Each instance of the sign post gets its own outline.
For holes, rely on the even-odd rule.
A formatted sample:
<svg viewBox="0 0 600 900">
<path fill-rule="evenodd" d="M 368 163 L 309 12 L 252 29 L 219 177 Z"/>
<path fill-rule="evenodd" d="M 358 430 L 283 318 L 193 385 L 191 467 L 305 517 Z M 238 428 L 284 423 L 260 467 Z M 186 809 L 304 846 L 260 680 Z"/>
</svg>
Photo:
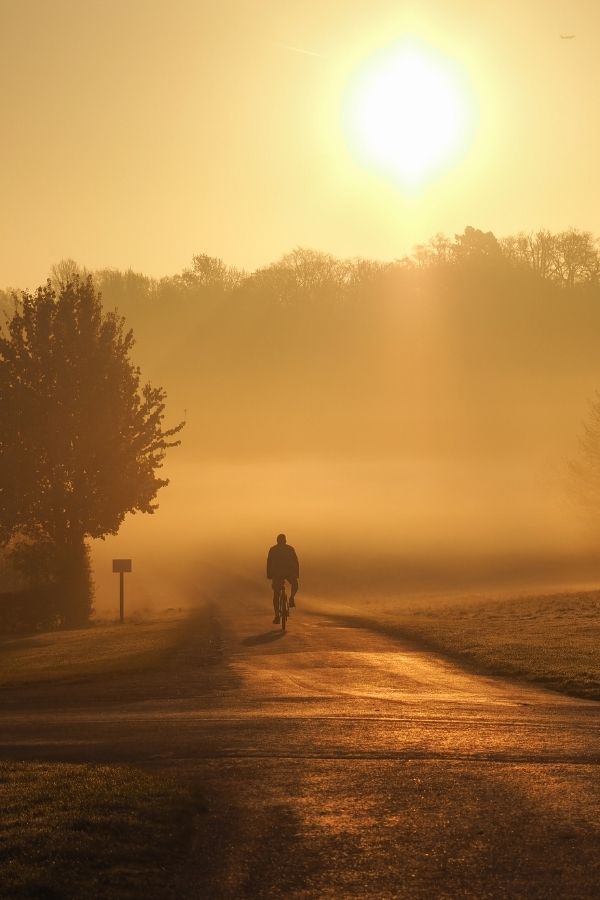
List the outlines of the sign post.
<svg viewBox="0 0 600 900">
<path fill-rule="evenodd" d="M 124 573 L 132 571 L 132 559 L 113 559 L 113 564 L 112 569 L 113 573 L 120 573 L 119 593 L 120 623 L 123 624 L 124 620 Z"/>
</svg>

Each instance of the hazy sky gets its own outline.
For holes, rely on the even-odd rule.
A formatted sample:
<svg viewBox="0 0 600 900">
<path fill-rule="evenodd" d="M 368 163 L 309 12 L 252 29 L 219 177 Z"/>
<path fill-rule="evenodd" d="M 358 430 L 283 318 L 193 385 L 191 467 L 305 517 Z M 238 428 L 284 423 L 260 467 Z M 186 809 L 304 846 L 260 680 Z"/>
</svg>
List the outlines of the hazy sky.
<svg viewBox="0 0 600 900">
<path fill-rule="evenodd" d="M 399 0 L 219 0 L 0 0 L 2 139 L 0 150 L 0 285 L 34 286 L 57 260 L 68 255 L 89 267 L 114 266 L 160 275 L 180 270 L 196 252 L 207 252 L 248 269 L 270 261 L 298 244 L 346 255 L 394 258 L 439 230 L 450 234 L 470 224 L 503 234 L 521 229 L 579 227 L 600 232 L 600 106 L 596 97 L 600 75 L 600 4 L 590 0 L 505 0 L 501 3 L 462 0 L 403 3 Z M 478 120 L 473 143 L 461 162 L 409 198 L 393 183 L 357 161 L 344 135 L 341 112 L 346 87 L 364 61 L 409 32 L 461 66 L 478 104 Z M 575 41 L 560 41 L 560 33 L 576 33 Z"/>
</svg>

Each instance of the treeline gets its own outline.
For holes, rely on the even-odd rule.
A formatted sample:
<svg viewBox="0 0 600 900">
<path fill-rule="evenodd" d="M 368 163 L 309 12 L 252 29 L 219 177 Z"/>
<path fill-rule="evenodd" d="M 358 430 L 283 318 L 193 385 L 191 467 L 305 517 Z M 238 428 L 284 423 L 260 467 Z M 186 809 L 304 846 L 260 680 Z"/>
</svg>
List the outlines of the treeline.
<svg viewBox="0 0 600 900">
<path fill-rule="evenodd" d="M 385 454 L 517 451 L 540 440 L 557 444 L 577 426 L 586 398 L 600 382 L 600 361 L 597 336 L 600 332 L 600 248 L 592 234 L 572 229 L 555 235 L 545 231 L 497 239 L 492 233 L 469 227 L 452 239 L 439 235 L 406 257 L 389 262 L 360 259 L 345 260 L 313 250 L 296 249 L 271 264 L 248 274 L 202 253 L 182 273 L 157 280 L 131 271 L 107 269 L 91 273 L 107 310 L 116 308 L 134 330 L 136 359 L 150 379 L 165 385 L 174 412 L 189 421 L 182 456 L 195 458 L 284 454 Z M 57 288 L 78 267 L 69 259 L 54 267 L 50 277 Z"/>
<path fill-rule="evenodd" d="M 106 308 L 115 307 L 143 333 L 152 331 L 155 319 L 171 314 L 181 317 L 181 323 L 196 319 L 199 323 L 211 315 L 213 304 L 231 296 L 239 301 L 238 312 L 249 303 L 258 314 L 274 304 L 339 303 L 372 303 L 384 293 L 395 292 L 398 298 L 415 284 L 414 276 L 420 273 L 434 275 L 439 282 L 459 275 L 475 277 L 484 273 L 499 279 L 520 280 L 523 285 L 531 286 L 530 276 L 542 283 L 568 289 L 579 287 L 594 288 L 600 286 L 600 241 L 589 232 L 574 229 L 554 234 L 545 230 L 528 234 L 522 233 L 498 239 L 492 233 L 469 227 L 452 239 L 439 233 L 426 244 L 416 246 L 410 255 L 388 262 L 361 259 L 339 259 L 329 254 L 301 248 L 296 249 L 269 265 L 249 273 L 228 265 L 220 259 L 201 254 L 194 256 L 190 267 L 178 274 L 157 279 L 130 270 L 104 269 L 90 272 L 68 258 L 53 266 L 48 276 L 57 290 L 75 273 L 92 276 L 96 287 L 102 294 Z M 0 289 L 0 309 L 10 314 L 18 290 Z"/>
<path fill-rule="evenodd" d="M 502 263 L 514 268 L 530 271 L 543 280 L 571 288 L 578 284 L 598 285 L 600 277 L 600 241 L 591 232 L 572 229 L 558 233 L 542 230 L 532 233 L 521 233 L 498 239 L 491 233 L 467 227 L 462 235 L 456 235 L 453 241 L 440 233 L 427 244 L 417 246 L 410 257 L 405 258 L 404 263 L 421 267 L 440 266 L 454 266 L 475 260 Z"/>
<path fill-rule="evenodd" d="M 53 266 L 50 276 L 53 285 L 59 289 L 74 272 L 81 275 L 92 274 L 96 286 L 102 293 L 108 305 L 115 305 L 126 315 L 140 304 L 163 306 L 245 291 L 260 292 L 283 302 L 320 298 L 349 299 L 387 278 L 421 270 L 454 270 L 475 265 L 533 273 L 539 279 L 564 287 L 572 288 L 577 285 L 598 285 L 600 281 L 600 240 L 587 231 L 572 229 L 558 233 L 543 230 L 497 238 L 493 234 L 468 226 L 463 233 L 450 238 L 442 234 L 435 235 L 427 244 L 417 245 L 411 254 L 390 262 L 381 262 L 361 258 L 339 259 L 330 254 L 299 248 L 285 255 L 278 261 L 249 273 L 226 264 L 220 259 L 201 254 L 194 256 L 191 267 L 178 274 L 157 279 L 130 270 L 104 269 L 90 272 L 69 258 Z M 15 289 L 0 290 L 0 303 L 6 311 L 12 307 Z"/>
</svg>

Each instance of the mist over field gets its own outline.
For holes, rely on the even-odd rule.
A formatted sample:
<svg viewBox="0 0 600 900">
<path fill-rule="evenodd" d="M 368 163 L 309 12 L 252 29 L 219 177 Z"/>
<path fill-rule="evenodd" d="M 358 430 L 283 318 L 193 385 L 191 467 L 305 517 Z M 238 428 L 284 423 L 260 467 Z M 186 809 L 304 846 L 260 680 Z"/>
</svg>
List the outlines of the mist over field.
<svg viewBox="0 0 600 900">
<path fill-rule="evenodd" d="M 193 603 L 215 587 L 250 579 L 267 594 L 269 585 L 264 578 L 265 552 L 283 526 L 302 558 L 302 587 L 312 593 L 320 589 L 336 593 L 352 590 L 393 592 L 404 598 L 415 592 L 443 590 L 548 588 L 592 582 L 599 572 L 592 543 L 555 486 L 552 494 L 543 480 L 531 486 L 527 471 L 461 468 L 458 463 L 433 466 L 332 460 L 328 465 L 300 461 L 168 467 L 172 482 L 153 520 L 135 516 L 124 525 L 118 537 L 94 544 L 97 610 L 116 609 L 117 579 L 109 572 L 112 557 L 133 556 L 135 573 L 127 577 L 126 588 L 137 609 Z M 510 491 L 500 492 L 502 479 Z"/>
<path fill-rule="evenodd" d="M 575 500 L 569 481 L 569 461 L 578 457 L 582 425 L 600 379 L 595 334 L 600 322 L 600 292 L 592 270 L 538 272 L 515 252 L 515 244 L 469 228 L 441 249 L 440 237 L 408 259 L 389 264 L 340 260 L 314 251 L 296 250 L 258 273 L 241 273 L 212 258 L 199 255 L 182 275 L 157 282 L 130 272 L 104 271 L 93 275 L 108 309 L 116 307 L 136 333 L 135 358 L 147 378 L 166 387 L 170 420 L 187 419 L 181 447 L 171 452 L 165 471 L 172 483 L 161 492 L 155 517 L 130 516 L 117 537 L 94 545 L 98 611 L 113 603 L 116 586 L 109 569 L 112 556 L 134 556 L 134 575 L 127 581 L 133 604 L 166 604 L 164 586 L 180 578 L 188 597 L 210 578 L 247 577 L 263 585 L 265 551 L 282 529 L 301 554 L 303 587 L 310 591 L 380 590 L 406 596 L 416 591 L 500 590 L 587 584 L 599 576 L 595 534 Z"/>
</svg>

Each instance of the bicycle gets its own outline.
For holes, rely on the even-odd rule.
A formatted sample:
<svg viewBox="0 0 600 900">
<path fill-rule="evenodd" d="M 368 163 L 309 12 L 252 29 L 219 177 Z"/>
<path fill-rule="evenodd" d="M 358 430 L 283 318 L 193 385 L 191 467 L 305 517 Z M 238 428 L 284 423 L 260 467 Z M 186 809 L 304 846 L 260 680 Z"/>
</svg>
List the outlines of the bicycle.
<svg viewBox="0 0 600 900">
<path fill-rule="evenodd" d="M 285 587 L 285 582 L 283 582 L 279 590 L 278 597 L 278 612 L 282 631 L 286 631 L 286 623 L 290 613 L 290 611 L 287 594 Z"/>
</svg>

